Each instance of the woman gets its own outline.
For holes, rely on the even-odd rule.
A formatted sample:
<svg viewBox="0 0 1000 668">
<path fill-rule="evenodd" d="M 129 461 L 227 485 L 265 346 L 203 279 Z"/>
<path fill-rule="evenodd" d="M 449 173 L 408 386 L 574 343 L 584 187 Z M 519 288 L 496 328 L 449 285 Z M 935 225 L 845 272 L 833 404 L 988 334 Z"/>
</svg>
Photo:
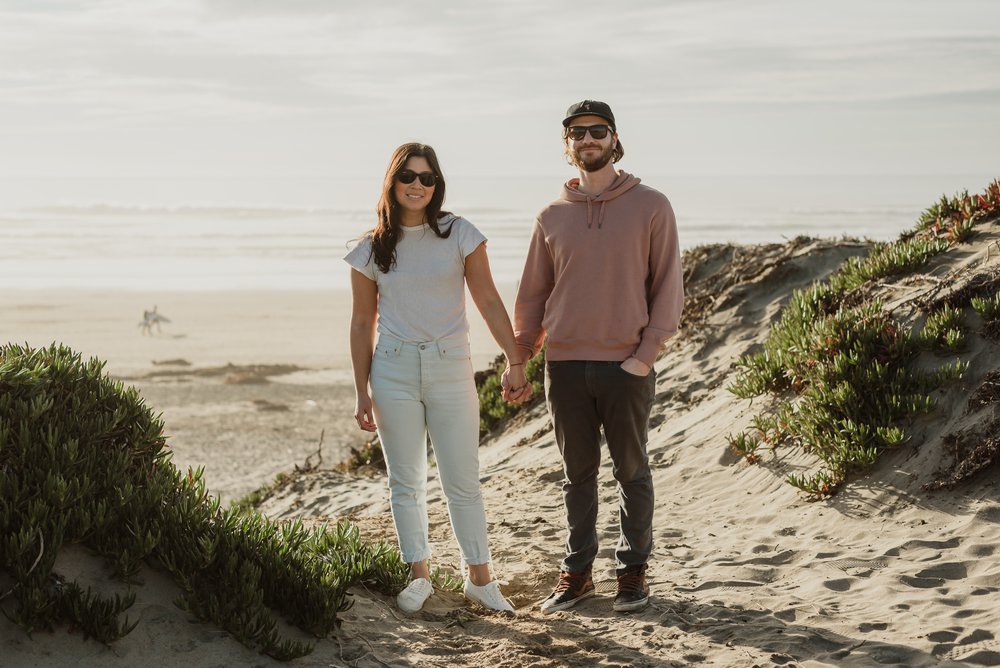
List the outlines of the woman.
<svg viewBox="0 0 1000 668">
<path fill-rule="evenodd" d="M 480 489 L 478 463 L 479 403 L 472 372 L 464 294 L 466 283 L 478 308 L 508 360 L 519 358 L 510 321 L 491 277 L 484 237 L 469 221 L 442 210 L 446 187 L 434 150 L 425 144 L 407 143 L 395 150 L 385 176 L 375 226 L 345 258 L 352 268 L 353 309 L 350 338 L 357 399 L 355 415 L 361 430 L 378 432 L 387 463 L 392 514 L 403 559 L 410 565 L 411 582 L 397 597 L 398 606 L 407 613 L 419 610 L 433 591 L 430 579 L 426 493 L 427 471 L 426 434 L 430 435 L 451 521 L 468 573 L 463 587 L 466 597 L 492 610 L 514 611 L 491 576 L 485 514 Z M 509 383 L 520 399 L 531 393 L 522 364 L 509 364 Z M 379 339 L 373 349 L 376 320 Z"/>
</svg>

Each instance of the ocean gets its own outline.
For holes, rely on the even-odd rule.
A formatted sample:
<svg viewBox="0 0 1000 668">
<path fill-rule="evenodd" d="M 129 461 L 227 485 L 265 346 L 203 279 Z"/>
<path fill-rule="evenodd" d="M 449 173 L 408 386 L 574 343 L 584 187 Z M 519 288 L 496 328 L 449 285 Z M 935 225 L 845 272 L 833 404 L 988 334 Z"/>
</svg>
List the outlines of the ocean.
<svg viewBox="0 0 1000 668">
<path fill-rule="evenodd" d="M 378 179 L 313 180 L 201 182 L 198 189 L 172 188 L 142 180 L 89 188 L 85 182 L 7 182 L 0 194 L 0 288 L 164 291 L 348 289 L 348 268 L 340 261 L 351 240 L 372 226 Z M 667 194 L 675 208 L 682 247 L 728 242 L 747 243 L 778 242 L 800 235 L 831 237 L 852 236 L 888 241 L 915 224 L 920 213 L 944 194 L 951 195 L 960 190 L 981 191 L 993 177 L 988 175 L 852 176 L 739 176 L 697 177 L 640 175 L 643 181 Z M 498 284 L 513 285 L 519 277 L 535 212 L 559 193 L 560 177 L 508 178 L 451 178 L 445 208 L 468 218 L 488 236 L 491 266 Z M 181 201 L 175 192 L 184 192 L 189 201 Z"/>
</svg>

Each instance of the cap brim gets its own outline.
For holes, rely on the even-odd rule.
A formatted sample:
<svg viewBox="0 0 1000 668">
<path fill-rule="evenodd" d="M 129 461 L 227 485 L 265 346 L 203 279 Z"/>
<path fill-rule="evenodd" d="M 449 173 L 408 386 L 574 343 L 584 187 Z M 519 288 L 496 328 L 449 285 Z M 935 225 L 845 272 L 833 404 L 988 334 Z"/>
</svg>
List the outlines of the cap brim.
<svg viewBox="0 0 1000 668">
<path fill-rule="evenodd" d="M 568 127 L 571 121 L 578 117 L 587 116 L 597 116 L 605 120 L 614 128 L 614 121 L 606 116 L 602 114 L 591 111 L 586 111 L 566 117 L 563 122 L 563 127 Z"/>
</svg>

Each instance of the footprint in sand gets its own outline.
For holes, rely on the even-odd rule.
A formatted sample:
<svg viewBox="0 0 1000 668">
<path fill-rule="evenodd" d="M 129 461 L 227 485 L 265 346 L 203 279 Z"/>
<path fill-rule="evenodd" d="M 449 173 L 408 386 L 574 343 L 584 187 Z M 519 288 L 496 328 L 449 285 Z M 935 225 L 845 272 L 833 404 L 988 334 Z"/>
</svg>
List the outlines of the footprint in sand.
<svg viewBox="0 0 1000 668">
<path fill-rule="evenodd" d="M 833 561 L 827 562 L 828 565 L 840 570 L 853 577 L 868 577 L 874 572 L 886 568 L 888 564 L 887 559 L 864 559 L 846 558 Z"/>
<path fill-rule="evenodd" d="M 915 540 L 909 541 L 898 547 L 888 550 L 884 556 L 889 556 L 898 557 L 905 550 L 912 550 L 921 548 L 925 548 L 938 550 L 951 549 L 959 547 L 961 543 L 961 538 L 954 538 L 944 541 L 937 541 Z"/>
<path fill-rule="evenodd" d="M 774 617 L 778 619 L 787 623 L 793 623 L 797 618 L 797 614 L 794 608 L 788 608 L 788 609 L 776 611 L 773 614 Z"/>
<path fill-rule="evenodd" d="M 551 537 L 560 531 L 550 525 L 544 518 L 539 516 L 527 522 L 528 526 L 524 526 L 508 525 L 506 520 L 501 521 L 501 526 L 511 526 L 514 530 L 511 534 L 512 537 L 519 538 L 530 538 L 538 536 L 547 537 Z"/>
<path fill-rule="evenodd" d="M 564 478 L 564 472 L 561 470 L 551 470 L 539 475 L 538 480 L 542 482 L 552 483 L 561 482 Z"/>
<path fill-rule="evenodd" d="M 957 639 L 962 628 L 957 626 L 957 630 L 945 630 L 933 632 L 927 635 L 928 640 L 937 643 L 951 643 Z"/>
<path fill-rule="evenodd" d="M 773 552 L 766 556 L 755 557 L 739 562 L 719 562 L 725 565 L 759 565 L 780 566 L 790 564 L 800 553 L 794 550 L 785 550 L 777 553 Z M 764 550 L 773 550 L 773 546 L 763 545 L 759 545 L 753 549 L 753 553 L 759 553 Z"/>
<path fill-rule="evenodd" d="M 926 589 L 938 587 L 942 586 L 946 582 L 942 579 L 938 578 L 923 578 L 904 575 L 899 577 L 899 580 L 904 584 L 913 588 Z"/>
<path fill-rule="evenodd" d="M 872 631 L 882 631 L 888 628 L 888 623 L 861 623 L 858 627 L 859 632 L 864 633 L 868 633 Z"/>
<path fill-rule="evenodd" d="M 740 590 L 753 587 L 761 587 L 765 583 L 748 581 L 739 581 L 734 580 L 730 581 L 707 581 L 693 588 L 675 587 L 675 590 L 686 593 L 691 593 L 709 590 Z"/>
<path fill-rule="evenodd" d="M 980 509 L 976 512 L 975 519 L 1000 524 L 1000 506 L 994 505 L 992 506 L 988 506 Z"/>
<path fill-rule="evenodd" d="M 985 557 L 992 556 L 996 551 L 996 545 L 988 544 L 982 544 L 980 545 L 974 545 L 968 547 L 967 551 L 970 556 L 977 557 Z"/>
<path fill-rule="evenodd" d="M 833 591 L 840 592 L 846 592 L 852 587 L 852 580 L 847 578 L 838 579 L 828 580 L 822 583 L 824 587 Z"/>
<path fill-rule="evenodd" d="M 678 529 L 669 528 L 665 528 L 657 532 L 657 537 L 663 539 L 675 539 L 683 537 L 684 533 Z"/>
<path fill-rule="evenodd" d="M 916 588 L 930 588 L 943 586 L 948 580 L 960 580 L 967 577 L 967 567 L 961 563 L 954 562 L 952 563 L 940 564 L 920 571 L 913 576 L 901 575 L 899 580 L 909 586 Z"/>
<path fill-rule="evenodd" d="M 968 570 L 965 564 L 957 562 L 953 562 L 938 565 L 925 569 L 917 573 L 917 577 L 926 578 L 937 578 L 945 580 L 956 580 L 965 579 L 968 574 Z"/>
<path fill-rule="evenodd" d="M 859 578 L 869 578 L 873 572 L 886 568 L 888 564 L 886 559 L 869 559 L 843 558 L 824 562 L 826 565 L 839 570 L 851 577 L 843 578 L 838 578 L 827 580 L 822 583 L 825 588 L 837 592 L 845 592 L 850 590 L 855 580 Z M 824 553 L 816 556 L 823 557 L 837 556 L 837 553 Z"/>
<path fill-rule="evenodd" d="M 676 452 L 671 452 L 659 451 L 661 452 L 649 453 L 649 460 L 651 465 L 656 466 L 662 465 L 665 466 L 670 466 L 676 459 Z"/>
<path fill-rule="evenodd" d="M 942 587 L 949 581 L 964 580 L 968 575 L 968 568 L 965 562 L 947 562 L 935 564 L 922 569 L 912 575 L 899 575 L 899 581 L 908 586 L 919 589 L 926 589 Z M 890 549 L 884 555 L 888 557 L 899 557 L 903 552 L 926 550 L 931 550 L 936 553 L 929 555 L 922 555 L 918 554 L 910 555 L 910 560 L 923 562 L 936 561 L 941 558 L 943 551 L 958 548 L 961 544 L 961 539 L 956 537 L 944 541 L 914 540 L 905 543 L 898 547 Z"/>
<path fill-rule="evenodd" d="M 936 657 L 969 664 L 993 666 L 1000 665 L 1000 642 L 995 637 L 993 633 L 983 629 L 977 629 L 962 638 L 958 638 L 959 634 L 963 631 L 962 627 L 954 627 L 958 632 L 949 630 L 928 634 L 928 639 L 939 643 L 931 650 L 931 654 Z"/>
</svg>

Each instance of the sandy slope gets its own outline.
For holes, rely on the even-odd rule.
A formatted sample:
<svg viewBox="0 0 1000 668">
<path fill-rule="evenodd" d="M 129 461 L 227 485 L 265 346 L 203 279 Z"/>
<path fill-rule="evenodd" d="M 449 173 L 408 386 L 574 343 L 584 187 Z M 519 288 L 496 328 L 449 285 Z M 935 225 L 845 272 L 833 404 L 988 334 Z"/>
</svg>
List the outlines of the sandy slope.
<svg viewBox="0 0 1000 668">
<path fill-rule="evenodd" d="M 360 590 L 338 636 L 320 642 L 315 652 L 295 665 L 406 666 L 745 666 L 1000 665 L 1000 607 L 995 603 L 1000 586 L 1000 507 L 993 469 L 952 491 L 925 492 L 921 489 L 948 460 L 942 443 L 945 434 L 983 424 L 1000 412 L 996 403 L 967 413 L 968 396 L 1000 362 L 997 343 L 975 338 L 966 380 L 939 393 L 938 411 L 907 426 L 911 442 L 882 459 L 870 476 L 854 480 L 833 500 L 812 502 L 782 480 L 788 472 L 815 466 L 807 456 L 787 450 L 766 453 L 761 465 L 749 465 L 728 451 L 725 435 L 744 428 L 757 408 L 725 391 L 736 359 L 759 344 L 790 291 L 828 273 L 848 256 L 866 251 L 861 245 L 798 241 L 783 246 L 709 249 L 689 273 L 689 309 L 684 330 L 657 364 L 657 396 L 649 446 L 657 495 L 654 557 L 650 564 L 652 604 L 639 614 L 615 614 L 611 609 L 613 547 L 617 537 L 617 494 L 608 461 L 601 471 L 601 551 L 594 571 L 603 595 L 570 611 L 542 617 L 536 607 L 554 583 L 563 543 L 560 463 L 544 406 L 539 405 L 487 440 L 481 451 L 483 484 L 496 569 L 517 609 L 517 617 L 490 614 L 468 605 L 460 595 L 439 590 L 419 614 L 403 616 L 388 598 Z M 110 649 L 63 634 L 28 639 L 3 626 L 3 665 L 270 665 L 272 660 L 254 655 L 213 627 L 194 623 L 170 604 L 170 588 L 149 572 L 150 583 L 133 610 L 143 618 L 137 630 Z M 369 538 L 393 537 L 383 478 L 360 478 L 322 471 L 300 477 L 264 503 L 261 510 L 274 517 L 299 517 L 312 524 L 352 516 Z M 970 243 L 939 258 L 922 278 L 879 288 L 899 316 L 917 318 L 915 299 L 966 279 L 969 269 L 1000 265 L 997 228 L 988 228 Z M 432 543 L 439 566 L 452 569 L 459 560 L 438 485 L 430 493 Z M 88 572 L 88 556 L 78 555 L 64 566 L 67 572 Z M 946 361 L 928 356 L 928 367 Z"/>
<path fill-rule="evenodd" d="M 563 544 L 559 459 L 543 406 L 533 410 L 528 419 L 489 440 L 482 452 L 484 486 L 496 565 L 519 612 L 514 619 L 469 610 L 454 594 L 438 594 L 427 611 L 405 619 L 384 598 L 360 595 L 357 607 L 345 615 L 344 639 L 367 654 L 360 664 L 539 666 L 644 665 L 897 665 L 1000 664 L 1000 610 L 994 601 L 1000 586 L 1000 503 L 992 474 L 952 491 L 925 492 L 920 489 L 946 461 L 941 437 L 959 426 L 984 422 L 997 408 L 965 416 L 967 396 L 999 361 L 996 344 L 977 340 L 966 380 L 940 395 L 938 411 L 910 425 L 911 443 L 881 460 L 869 478 L 857 479 L 831 501 L 810 502 L 782 480 L 789 471 L 814 465 L 804 455 L 781 451 L 765 455 L 762 465 L 751 466 L 729 453 L 724 436 L 747 425 L 752 409 L 726 391 L 735 358 L 758 344 L 788 291 L 826 273 L 859 248 L 850 245 L 794 244 L 783 248 L 757 249 L 751 267 L 768 267 L 748 281 L 724 288 L 699 324 L 694 322 L 657 364 L 658 398 L 649 447 L 658 497 L 655 524 L 656 549 L 649 573 L 655 596 L 648 610 L 631 616 L 612 613 L 608 595 L 551 617 L 540 616 L 535 605 L 552 587 Z M 927 270 L 930 278 L 882 288 L 888 301 L 905 317 L 917 297 L 939 285 L 934 276 L 960 282 L 963 267 L 997 264 L 1000 254 L 986 250 L 1000 235 L 993 227 L 971 245 L 954 250 Z M 392 536 L 385 500 L 377 497 L 362 509 L 355 498 L 308 506 L 304 513 L 288 509 L 289 498 L 270 499 L 264 511 L 320 519 L 352 514 L 372 536 Z M 596 567 L 609 590 L 617 528 L 615 487 L 607 461 L 602 472 L 602 550 Z M 438 493 L 432 523 L 439 564 L 455 564 L 457 556 Z M 706 258 L 700 279 L 710 282 L 713 265 L 721 271 L 734 265 L 728 250 Z M 313 478 L 297 496 L 315 499 L 322 489 L 342 488 L 346 483 Z M 357 494 L 368 494 L 371 483 L 366 481 Z"/>
</svg>

